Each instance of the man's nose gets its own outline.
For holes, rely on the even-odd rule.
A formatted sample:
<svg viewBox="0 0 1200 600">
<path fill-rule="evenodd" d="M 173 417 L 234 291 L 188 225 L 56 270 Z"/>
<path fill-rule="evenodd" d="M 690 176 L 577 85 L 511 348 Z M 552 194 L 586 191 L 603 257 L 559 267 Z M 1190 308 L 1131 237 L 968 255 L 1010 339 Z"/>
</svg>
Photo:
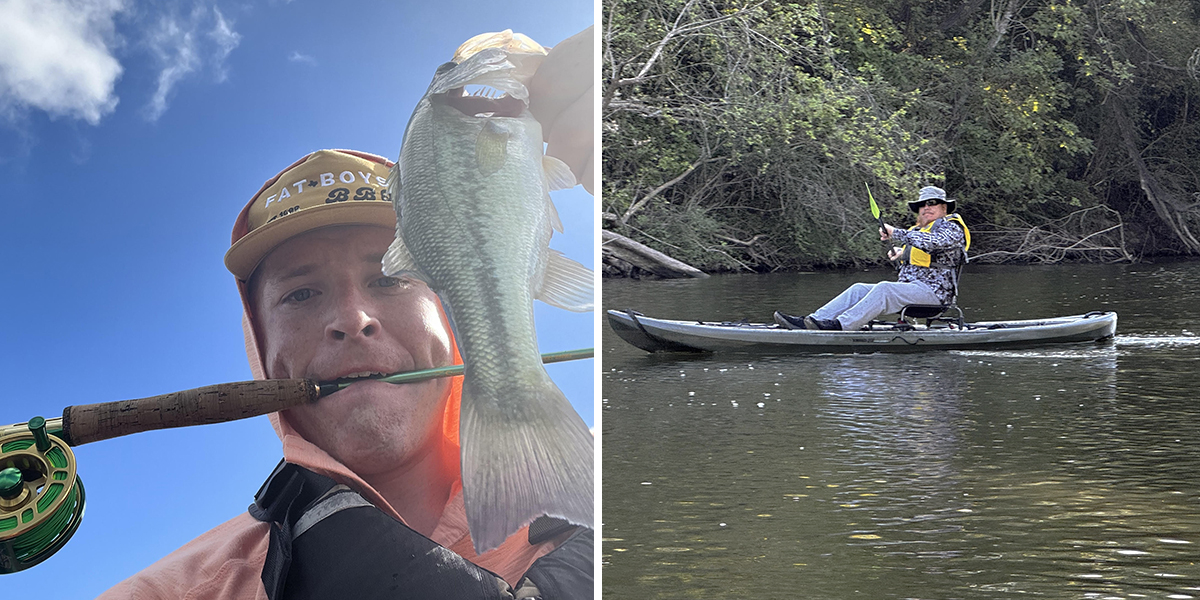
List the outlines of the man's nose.
<svg viewBox="0 0 1200 600">
<path fill-rule="evenodd" d="M 339 341 L 349 339 L 373 337 L 380 331 L 380 323 L 376 317 L 374 308 L 361 293 L 351 292 L 342 295 L 335 306 L 335 313 L 326 328 L 326 333 L 331 339 Z"/>
</svg>

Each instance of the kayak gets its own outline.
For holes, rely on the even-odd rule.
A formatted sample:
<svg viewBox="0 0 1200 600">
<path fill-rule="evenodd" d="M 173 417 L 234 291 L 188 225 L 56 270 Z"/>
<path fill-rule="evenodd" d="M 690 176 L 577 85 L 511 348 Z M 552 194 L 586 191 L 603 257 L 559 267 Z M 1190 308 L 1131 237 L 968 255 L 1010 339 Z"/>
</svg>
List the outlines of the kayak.
<svg viewBox="0 0 1200 600">
<path fill-rule="evenodd" d="M 856 331 L 789 330 L 772 323 L 686 321 L 651 318 L 632 310 L 608 310 L 609 324 L 617 335 L 630 344 L 648 352 L 725 352 L 774 351 L 797 352 L 898 352 L 949 349 L 987 349 L 1028 347 L 1054 343 L 1095 342 L 1115 336 L 1117 317 L 1116 312 L 1096 311 L 1085 314 L 1044 319 L 925 324 L 872 322 L 868 329 Z"/>
</svg>

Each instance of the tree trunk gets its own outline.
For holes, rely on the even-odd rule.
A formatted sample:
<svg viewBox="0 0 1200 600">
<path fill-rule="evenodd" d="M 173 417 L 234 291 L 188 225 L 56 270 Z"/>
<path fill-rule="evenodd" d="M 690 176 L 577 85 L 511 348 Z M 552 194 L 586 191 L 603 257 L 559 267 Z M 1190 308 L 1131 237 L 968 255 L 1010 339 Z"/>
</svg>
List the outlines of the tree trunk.
<svg viewBox="0 0 1200 600">
<path fill-rule="evenodd" d="M 1124 102 L 1116 93 L 1109 96 L 1108 102 L 1124 146 L 1139 175 L 1141 187 L 1147 199 L 1160 217 L 1183 243 L 1191 254 L 1200 253 L 1200 242 L 1190 230 L 1189 223 L 1197 215 L 1194 206 L 1189 206 L 1179 201 L 1175 194 L 1160 182 L 1150 170 L 1142 157 L 1142 142 L 1129 114 Z"/>
</svg>

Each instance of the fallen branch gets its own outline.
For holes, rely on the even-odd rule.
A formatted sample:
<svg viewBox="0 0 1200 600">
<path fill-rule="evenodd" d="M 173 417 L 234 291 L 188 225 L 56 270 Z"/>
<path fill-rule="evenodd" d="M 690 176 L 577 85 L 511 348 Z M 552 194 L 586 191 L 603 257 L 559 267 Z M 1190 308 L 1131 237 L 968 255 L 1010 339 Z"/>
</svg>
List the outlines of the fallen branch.
<svg viewBox="0 0 1200 600">
<path fill-rule="evenodd" d="M 707 278 L 708 274 L 629 238 L 608 230 L 602 230 L 602 254 L 606 263 L 611 263 L 610 259 L 615 259 L 664 278 Z M 621 270 L 627 272 L 623 265 L 618 265 Z"/>
</svg>

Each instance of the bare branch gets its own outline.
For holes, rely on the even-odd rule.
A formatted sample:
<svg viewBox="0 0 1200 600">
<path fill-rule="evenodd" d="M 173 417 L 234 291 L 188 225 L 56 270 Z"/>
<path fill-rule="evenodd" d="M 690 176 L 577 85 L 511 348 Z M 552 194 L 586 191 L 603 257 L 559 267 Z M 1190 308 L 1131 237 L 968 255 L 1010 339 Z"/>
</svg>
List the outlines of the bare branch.
<svg viewBox="0 0 1200 600">
<path fill-rule="evenodd" d="M 995 3 L 993 0 L 993 23 L 996 34 L 989 43 L 987 47 L 988 51 L 992 51 L 1007 32 L 1012 21 L 1016 7 L 1020 0 L 1010 0 L 1002 15 L 995 14 Z"/>
<path fill-rule="evenodd" d="M 686 177 L 702 164 L 720 159 L 707 159 L 703 158 L 698 160 L 691 165 L 682 173 L 676 177 L 657 187 L 631 205 L 620 218 L 620 224 L 625 225 L 632 216 L 656 196 L 682 180 Z"/>
<path fill-rule="evenodd" d="M 757 243 L 761 239 L 767 236 L 764 234 L 758 234 L 754 236 L 749 240 L 744 241 L 731 237 L 719 234 L 714 234 L 714 237 L 726 241 L 743 246 L 751 246 Z"/>
</svg>

